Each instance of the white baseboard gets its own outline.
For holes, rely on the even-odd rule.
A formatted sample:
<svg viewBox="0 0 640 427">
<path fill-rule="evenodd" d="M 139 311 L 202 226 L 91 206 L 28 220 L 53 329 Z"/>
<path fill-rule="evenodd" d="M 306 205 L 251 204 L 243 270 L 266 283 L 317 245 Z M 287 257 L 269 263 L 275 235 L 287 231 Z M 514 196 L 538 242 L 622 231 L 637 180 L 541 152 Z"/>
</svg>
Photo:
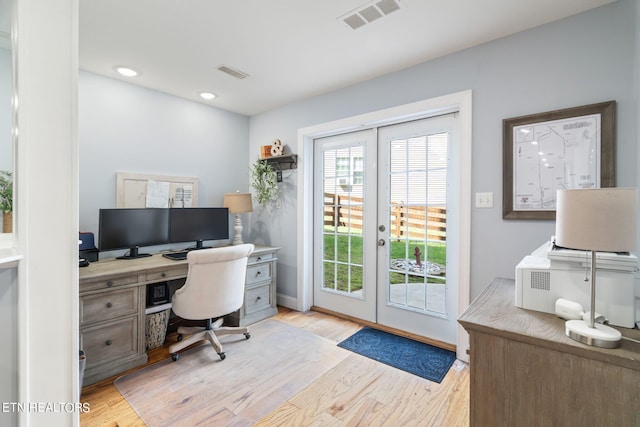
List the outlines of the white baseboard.
<svg viewBox="0 0 640 427">
<path fill-rule="evenodd" d="M 285 307 L 293 310 L 297 310 L 297 298 L 282 294 L 277 293 L 277 305 Z"/>
</svg>

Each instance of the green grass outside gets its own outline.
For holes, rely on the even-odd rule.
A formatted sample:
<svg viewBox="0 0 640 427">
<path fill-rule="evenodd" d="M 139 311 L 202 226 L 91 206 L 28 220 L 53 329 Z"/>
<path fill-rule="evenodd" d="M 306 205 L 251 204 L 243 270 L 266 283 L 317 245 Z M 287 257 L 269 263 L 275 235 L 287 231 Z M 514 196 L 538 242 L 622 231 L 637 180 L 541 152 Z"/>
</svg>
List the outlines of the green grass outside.
<svg viewBox="0 0 640 427">
<path fill-rule="evenodd" d="M 324 287 L 334 288 L 334 280 L 339 291 L 352 292 L 362 289 L 363 275 L 363 270 L 361 266 L 363 262 L 363 238 L 359 235 L 337 234 L 324 234 Z M 415 259 L 414 251 L 417 246 L 421 254 L 421 261 L 425 261 L 425 254 L 428 261 L 444 266 L 446 262 L 446 242 L 435 242 L 392 240 L 388 243 L 390 247 L 390 259 Z M 405 283 L 405 279 L 410 283 L 424 283 L 424 278 L 420 276 L 400 273 L 390 273 L 390 283 Z M 429 282 L 442 282 L 442 279 L 427 278 Z M 359 264 L 351 266 L 340 263 Z"/>
</svg>

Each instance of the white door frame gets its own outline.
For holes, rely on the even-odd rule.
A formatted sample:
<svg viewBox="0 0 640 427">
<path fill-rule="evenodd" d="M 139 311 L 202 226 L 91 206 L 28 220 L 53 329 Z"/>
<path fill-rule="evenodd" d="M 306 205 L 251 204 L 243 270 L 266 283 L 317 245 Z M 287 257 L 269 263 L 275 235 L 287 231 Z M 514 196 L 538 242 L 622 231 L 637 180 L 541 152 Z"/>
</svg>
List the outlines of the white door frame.
<svg viewBox="0 0 640 427">
<path fill-rule="evenodd" d="M 471 90 L 464 91 L 334 121 L 304 128 L 298 130 L 298 189 L 297 196 L 298 204 L 297 231 L 298 235 L 297 248 L 297 310 L 308 311 L 312 305 L 313 291 L 312 287 L 313 281 L 313 139 L 371 127 L 375 127 L 435 116 L 457 110 L 459 114 L 460 124 L 460 219 L 458 224 L 451 224 L 451 227 L 456 227 L 460 230 L 459 270 L 458 313 L 462 313 L 468 307 L 470 298 L 470 236 L 471 200 L 472 94 Z M 462 326 L 458 325 L 457 344 L 457 358 L 468 362 L 469 358 L 466 352 L 469 345 L 469 338 Z"/>
</svg>

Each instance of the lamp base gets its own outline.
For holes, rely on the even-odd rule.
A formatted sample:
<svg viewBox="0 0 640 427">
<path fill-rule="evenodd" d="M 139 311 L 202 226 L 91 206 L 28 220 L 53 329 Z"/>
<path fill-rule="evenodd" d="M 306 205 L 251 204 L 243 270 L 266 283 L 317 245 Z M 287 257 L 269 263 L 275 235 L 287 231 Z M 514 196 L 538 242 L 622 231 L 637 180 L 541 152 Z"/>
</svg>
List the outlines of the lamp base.
<svg viewBox="0 0 640 427">
<path fill-rule="evenodd" d="M 242 238 L 242 234 L 243 228 L 241 220 L 239 214 L 236 214 L 234 225 L 234 237 L 232 243 L 232 245 L 240 245 L 244 243 Z"/>
<path fill-rule="evenodd" d="M 590 327 L 588 323 L 583 320 L 570 320 L 565 323 L 565 331 L 567 336 L 576 341 L 597 347 L 608 348 L 616 348 L 620 346 L 621 337 L 621 333 L 617 330 L 608 326 L 600 324 L 594 324 L 594 328 Z"/>
</svg>

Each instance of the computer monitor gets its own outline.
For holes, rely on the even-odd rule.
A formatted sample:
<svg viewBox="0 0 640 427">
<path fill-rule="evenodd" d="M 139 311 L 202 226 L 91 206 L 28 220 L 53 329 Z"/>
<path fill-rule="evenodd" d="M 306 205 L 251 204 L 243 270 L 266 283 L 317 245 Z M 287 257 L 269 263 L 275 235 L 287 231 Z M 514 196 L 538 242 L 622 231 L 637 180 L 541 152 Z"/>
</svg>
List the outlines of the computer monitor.
<svg viewBox="0 0 640 427">
<path fill-rule="evenodd" d="M 228 208 L 222 207 L 200 207 L 196 208 L 170 208 L 170 216 L 169 239 L 171 243 L 189 242 L 194 241 L 196 249 L 204 249 L 203 242 L 210 240 L 220 240 L 229 239 L 229 215 Z"/>
<path fill-rule="evenodd" d="M 138 247 L 166 244 L 169 242 L 169 209 L 151 208 L 120 208 L 116 209 L 99 209 L 99 250 L 103 251 L 125 249 L 129 249 L 128 253 L 118 259 L 132 259 L 149 256 L 151 254 L 139 253 Z"/>
</svg>

